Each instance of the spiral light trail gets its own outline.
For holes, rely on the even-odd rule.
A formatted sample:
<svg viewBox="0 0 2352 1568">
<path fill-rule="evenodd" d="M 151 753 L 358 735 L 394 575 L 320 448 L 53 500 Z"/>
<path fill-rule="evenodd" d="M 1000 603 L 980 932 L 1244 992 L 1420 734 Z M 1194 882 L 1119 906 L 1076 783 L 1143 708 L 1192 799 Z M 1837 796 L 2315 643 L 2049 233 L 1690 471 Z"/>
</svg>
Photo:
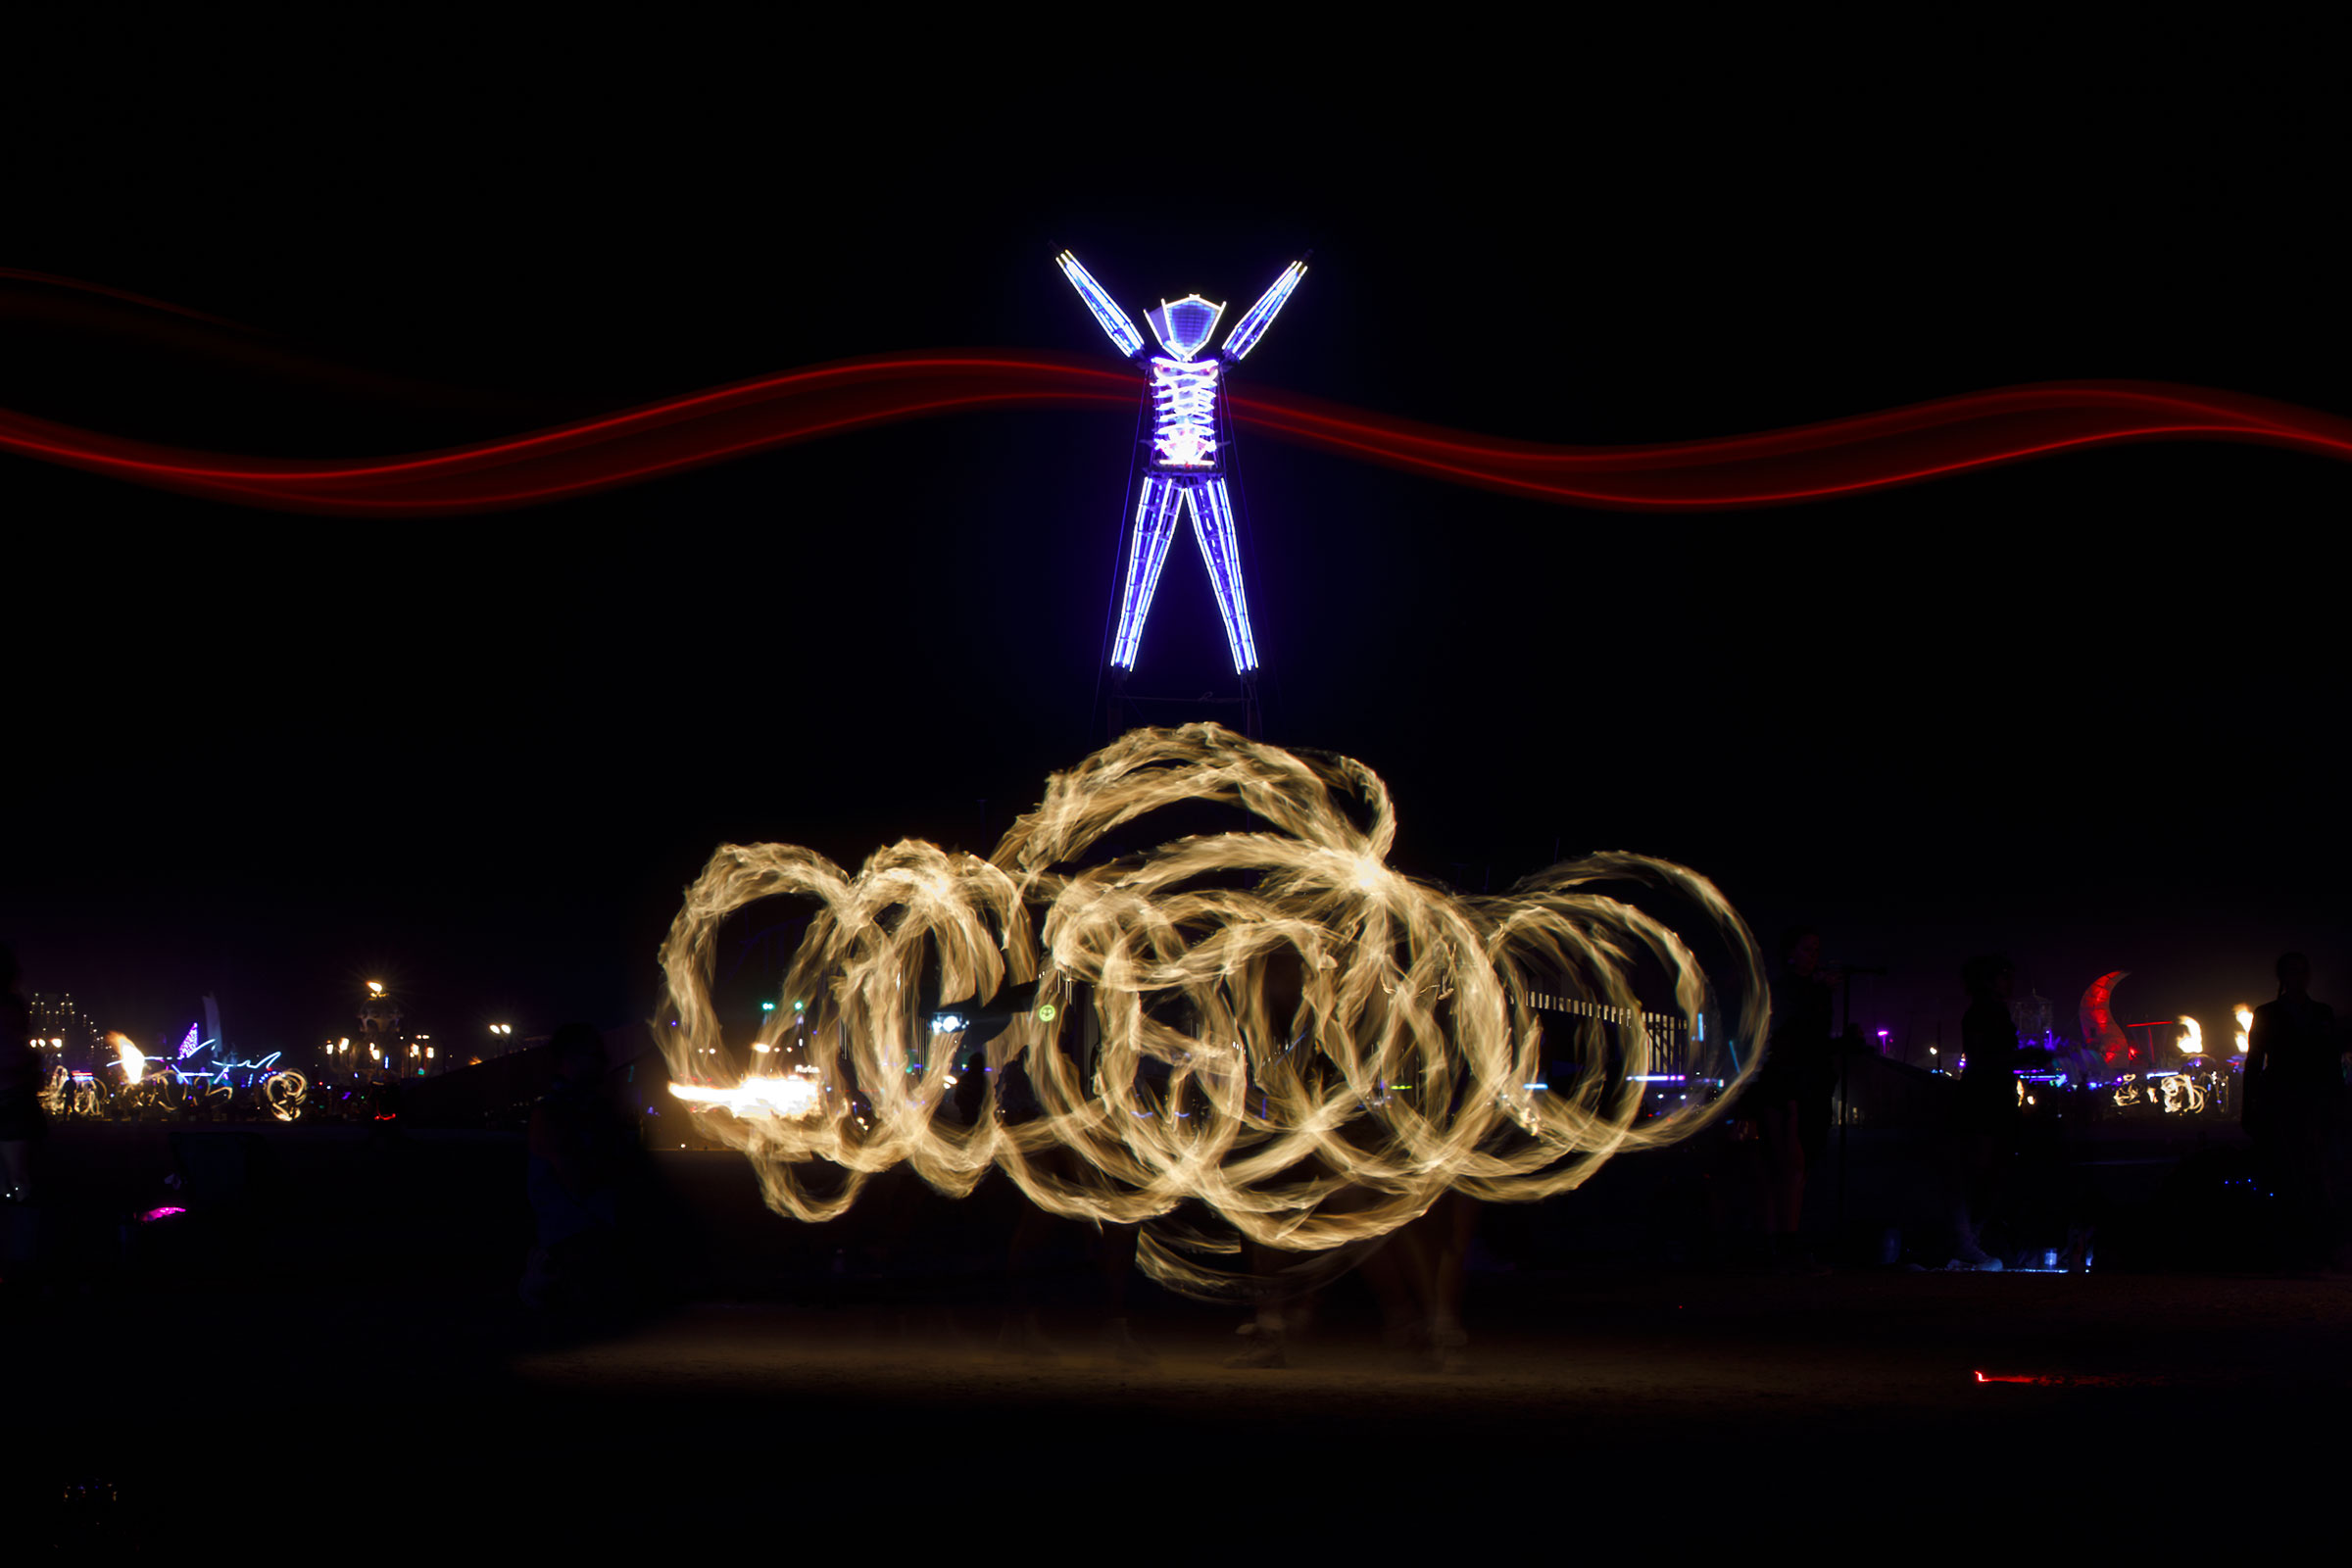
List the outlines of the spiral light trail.
<svg viewBox="0 0 2352 1568">
<path fill-rule="evenodd" d="M 1604 854 L 1551 867 L 1504 897 L 1462 897 L 1390 869 L 1396 820 L 1385 785 L 1356 760 L 1289 753 L 1201 724 L 1136 731 L 1054 778 L 987 859 L 908 840 L 877 852 L 855 876 L 808 850 L 787 845 L 722 846 L 688 892 L 661 954 L 669 993 L 659 1035 L 678 1094 L 707 1132 L 752 1158 L 771 1208 L 808 1222 L 843 1214 L 874 1173 L 905 1163 L 940 1192 L 960 1197 L 999 1167 L 1045 1210 L 1081 1221 L 1145 1224 L 1141 1264 L 1165 1285 L 1200 1297 L 1240 1295 L 1246 1276 L 1212 1260 L 1248 1241 L 1292 1252 L 1324 1253 L 1394 1231 L 1452 1188 L 1487 1201 L 1531 1201 L 1576 1188 L 1616 1152 L 1672 1144 L 1709 1121 L 1721 1103 L 1698 1097 L 1642 1116 L 1653 1045 L 1640 1022 L 1632 976 L 1645 959 L 1669 979 L 1676 1010 L 1693 1024 L 1710 1005 L 1746 1041 L 1765 1039 L 1768 1002 L 1760 956 L 1743 923 L 1713 886 L 1687 868 L 1638 855 Z M 754 1046 L 760 1076 L 714 1084 L 707 1064 L 729 1059 L 710 992 L 717 930 L 732 912 L 778 895 L 818 906 L 786 977 L 779 1019 Z M 928 1031 L 939 1009 L 1034 984 L 1033 999 L 985 1046 L 986 1089 L 969 1124 L 948 1111 L 959 1040 L 937 1050 Z M 1155 809 L 1206 801 L 1247 809 L 1270 830 L 1186 837 L 1142 855 L 1102 861 L 1104 835 Z M 1682 934 L 1602 889 L 1628 884 L 1685 902 L 1731 958 L 1730 992 L 1717 992 Z M 1537 992 L 1625 1009 L 1615 1048 L 1597 1019 L 1538 1020 Z M 1017 1070 L 1035 1103 L 1009 1104 L 1003 1088 Z M 780 1072 L 813 1087 L 790 1098 L 773 1092 Z M 1224 1222 L 1202 1227 L 1189 1203 Z"/>
</svg>

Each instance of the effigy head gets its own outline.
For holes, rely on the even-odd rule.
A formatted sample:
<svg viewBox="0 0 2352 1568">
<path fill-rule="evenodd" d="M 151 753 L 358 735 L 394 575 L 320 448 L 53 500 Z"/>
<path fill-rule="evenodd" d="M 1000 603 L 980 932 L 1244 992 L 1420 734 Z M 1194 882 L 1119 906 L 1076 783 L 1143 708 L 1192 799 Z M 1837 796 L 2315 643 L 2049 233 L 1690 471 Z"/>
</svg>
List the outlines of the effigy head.
<svg viewBox="0 0 2352 1568">
<path fill-rule="evenodd" d="M 1147 321 L 1165 351 L 1179 360 L 1192 360 L 1208 341 L 1225 308 L 1223 304 L 1211 303 L 1196 293 L 1173 303 L 1163 301 L 1159 307 L 1147 313 Z"/>
<path fill-rule="evenodd" d="M 1170 1287 L 1203 1298 L 1248 1293 L 1229 1263 L 1239 1241 L 1329 1256 L 1412 1220 L 1450 1189 L 1498 1202 L 1540 1199 L 1578 1186 L 1617 1152 L 1671 1144 L 1711 1121 L 1722 1103 L 1701 1094 L 1644 1113 L 1661 1015 L 1642 1010 L 1632 975 L 1646 964 L 1700 1049 L 1711 1003 L 1733 1038 L 1766 1038 L 1765 967 L 1745 927 L 1712 885 L 1682 866 L 1632 855 L 1599 855 L 1553 867 L 1499 898 L 1469 898 L 1396 872 L 1388 863 L 1396 824 L 1386 786 L 1354 760 L 1285 752 L 1208 724 L 1132 733 L 1059 775 L 986 860 L 909 840 L 876 853 L 854 876 L 808 851 L 783 845 L 722 847 L 689 893 L 662 951 L 669 1004 L 657 1029 L 678 1096 L 708 1132 L 753 1158 L 771 1207 L 808 1221 L 844 1212 L 871 1174 L 905 1162 L 938 1190 L 959 1196 L 999 1168 L 1048 1211 L 1087 1221 L 1145 1225 L 1142 1266 Z M 712 1071 L 727 1056 L 709 990 L 718 923 L 748 903 L 782 894 L 816 904 L 783 987 L 790 999 L 740 1073 Z M 1737 983 L 1719 995 L 1684 937 L 1611 882 L 1696 908 Z M 1117 854 L 1152 811 L 1214 809 L 1253 817 L 1256 830 L 1201 832 Z M 1177 1221 L 1179 1204 L 1203 1206 L 1224 1229 L 1213 1236 Z M 985 1042 L 967 1048 L 963 1031 L 985 1011 L 996 1014 Z"/>
</svg>

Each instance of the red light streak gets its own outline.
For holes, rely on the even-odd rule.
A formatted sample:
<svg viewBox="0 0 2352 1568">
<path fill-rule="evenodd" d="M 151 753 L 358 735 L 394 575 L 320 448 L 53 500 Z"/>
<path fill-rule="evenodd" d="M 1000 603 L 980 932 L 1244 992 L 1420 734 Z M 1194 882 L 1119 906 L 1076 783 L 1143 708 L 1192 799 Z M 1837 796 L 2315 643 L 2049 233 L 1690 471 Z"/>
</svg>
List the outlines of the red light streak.
<svg viewBox="0 0 2352 1568">
<path fill-rule="evenodd" d="M 2352 419 L 2225 391 L 2148 382 L 2076 381 L 1999 388 L 1795 427 L 1730 437 L 1620 447 L 1573 447 L 1479 436 L 1272 390 L 1235 389 L 1233 416 L 1255 433 L 1421 475 L 1559 504 L 1618 510 L 1684 512 L 1748 509 L 1875 491 L 2057 453 L 2148 440 L 2213 440 L 2270 445 L 2340 460 L 2352 459 Z M 439 451 L 349 461 L 283 460 L 188 450 L 94 432 L 0 409 L 0 450 L 162 488 L 256 507 L 325 514 L 417 516 L 515 509 L 623 486 L 774 448 L 906 419 L 1003 408 L 1132 410 L 1142 382 L 1128 368 L 1044 354 L 975 351 L 879 356 L 791 370 L 511 437 Z M 0 275 L 98 293 L 158 310 L 179 309 L 120 291 L 30 273 Z"/>
<path fill-rule="evenodd" d="M 0 280 L 24 283 L 107 298 L 145 309 L 172 314 L 213 325 L 244 330 L 236 323 L 219 317 L 105 284 L 14 268 L 0 268 Z"/>
<path fill-rule="evenodd" d="M 987 355 L 884 357 L 786 372 L 501 440 L 433 452 L 356 462 L 265 459 L 191 451 L 87 431 L 0 410 L 0 449 L 151 485 L 257 507 L 338 514 L 421 515 L 513 509 L 632 483 L 779 446 L 909 417 L 1010 406 L 1131 408 L 1137 379 L 1116 368 Z"/>
</svg>

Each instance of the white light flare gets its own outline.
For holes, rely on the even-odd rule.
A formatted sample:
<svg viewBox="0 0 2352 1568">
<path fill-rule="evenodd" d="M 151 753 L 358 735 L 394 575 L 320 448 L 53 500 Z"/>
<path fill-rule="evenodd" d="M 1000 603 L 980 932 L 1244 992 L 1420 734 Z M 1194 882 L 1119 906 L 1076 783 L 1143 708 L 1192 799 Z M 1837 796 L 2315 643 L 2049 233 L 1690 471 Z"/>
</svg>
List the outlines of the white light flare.
<svg viewBox="0 0 2352 1568">
<path fill-rule="evenodd" d="M 779 1116 L 792 1119 L 806 1118 L 819 1107 L 823 1086 L 813 1078 L 797 1074 L 786 1076 L 753 1076 L 732 1087 L 671 1083 L 669 1093 L 690 1103 L 725 1109 L 737 1116 Z"/>
<path fill-rule="evenodd" d="M 122 1070 L 125 1087 L 144 1081 L 146 1056 L 129 1038 L 119 1033 L 111 1033 L 105 1038 L 118 1051 L 118 1066 Z"/>
</svg>

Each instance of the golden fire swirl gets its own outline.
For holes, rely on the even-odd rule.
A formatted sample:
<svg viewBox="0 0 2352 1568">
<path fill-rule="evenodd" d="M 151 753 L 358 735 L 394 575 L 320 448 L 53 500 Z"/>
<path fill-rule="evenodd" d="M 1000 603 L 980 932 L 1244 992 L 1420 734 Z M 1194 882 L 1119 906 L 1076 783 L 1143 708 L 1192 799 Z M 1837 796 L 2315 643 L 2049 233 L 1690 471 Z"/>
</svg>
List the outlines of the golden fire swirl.
<svg viewBox="0 0 2352 1568">
<path fill-rule="evenodd" d="M 1249 1242 L 1318 1255 L 1382 1236 L 1423 1212 L 1448 1188 L 1494 1202 L 1539 1200 L 1580 1186 L 1613 1153 L 1676 1143 L 1711 1120 L 1725 1102 L 1697 1094 L 1642 1115 L 1653 1052 L 1632 982 L 1646 961 L 1696 1037 L 1703 1008 L 1717 1027 L 1685 1070 L 1703 1077 L 1724 1037 L 1760 1043 L 1768 1030 L 1766 978 L 1752 937 L 1714 886 L 1683 866 L 1632 854 L 1601 854 L 1549 868 L 1502 897 L 1464 897 L 1390 870 L 1396 822 L 1386 786 L 1354 760 L 1283 752 L 1207 724 L 1135 731 L 1049 782 L 1042 804 L 1014 825 L 988 860 L 909 840 L 877 852 L 854 877 L 815 853 L 789 845 L 722 846 L 688 892 L 662 951 L 668 997 L 656 1030 L 677 1093 L 706 1132 L 751 1156 L 771 1208 L 806 1221 L 839 1216 L 872 1174 L 905 1162 L 940 1192 L 960 1197 L 999 1167 L 1045 1210 L 1086 1222 L 1145 1224 L 1141 1263 L 1161 1282 L 1198 1297 L 1248 1294 L 1249 1276 L 1207 1260 Z M 817 905 L 751 1070 L 734 1077 L 709 989 L 720 922 L 754 902 L 783 895 Z M 968 1120 L 953 1110 L 956 1051 L 933 1046 L 934 1015 L 1034 984 L 1034 994 L 984 1047 L 987 1077 Z M 1153 810 L 1199 803 L 1243 808 L 1271 830 L 1186 837 L 1142 854 L 1103 859 L 1104 837 Z M 1736 971 L 1729 999 L 1715 991 L 1684 937 L 1642 908 L 1598 890 L 1630 884 L 1693 907 Z M 1614 1032 L 1596 1018 L 1538 1019 L 1531 992 L 1620 1010 Z M 780 1073 L 815 1084 L 796 1099 L 771 1092 Z M 1716 1074 L 1743 1083 L 1759 1052 Z"/>
<path fill-rule="evenodd" d="M 309 1086 L 307 1077 L 298 1071 L 284 1069 L 270 1074 L 263 1083 L 263 1099 L 275 1119 L 290 1122 L 299 1118 Z"/>
</svg>

